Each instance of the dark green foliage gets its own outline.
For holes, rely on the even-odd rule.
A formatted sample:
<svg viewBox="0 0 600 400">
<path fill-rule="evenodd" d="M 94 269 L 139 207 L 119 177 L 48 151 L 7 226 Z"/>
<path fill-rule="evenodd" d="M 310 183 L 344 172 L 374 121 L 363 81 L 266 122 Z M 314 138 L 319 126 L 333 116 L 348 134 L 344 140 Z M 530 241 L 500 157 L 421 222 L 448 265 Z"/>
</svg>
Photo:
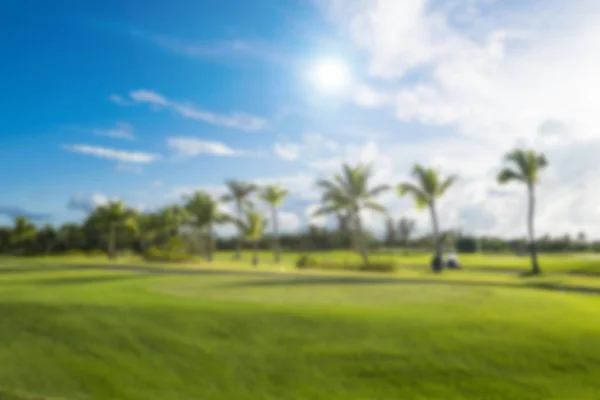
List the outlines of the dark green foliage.
<svg viewBox="0 0 600 400">
<path fill-rule="evenodd" d="M 354 259 L 350 261 L 348 260 L 327 259 L 309 255 L 308 253 L 300 256 L 296 262 L 296 267 L 299 269 L 312 269 L 346 271 L 384 272 L 394 272 L 396 269 L 394 262 L 371 262 L 368 264 L 364 264 L 356 263 Z"/>
<path fill-rule="evenodd" d="M 156 247 L 151 247 L 145 251 L 143 255 L 146 261 L 155 262 L 182 262 L 191 261 L 194 257 L 188 253 L 183 252 L 179 251 L 175 251 L 163 250 Z"/>
</svg>

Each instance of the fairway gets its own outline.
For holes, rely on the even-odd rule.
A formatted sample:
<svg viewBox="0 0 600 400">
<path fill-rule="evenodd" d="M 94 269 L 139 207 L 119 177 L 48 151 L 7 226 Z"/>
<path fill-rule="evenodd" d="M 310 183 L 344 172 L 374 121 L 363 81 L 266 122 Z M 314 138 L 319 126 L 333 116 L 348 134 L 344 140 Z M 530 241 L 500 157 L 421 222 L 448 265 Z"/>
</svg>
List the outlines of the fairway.
<svg viewBox="0 0 600 400">
<path fill-rule="evenodd" d="M 0 267 L 0 399 L 442 399 L 597 399 L 600 393 L 600 346 L 600 296 L 478 283 L 467 285 L 453 282 L 365 276 L 202 270 L 179 273 L 108 269 L 61 265 L 47 266 L 3 263 Z"/>
</svg>

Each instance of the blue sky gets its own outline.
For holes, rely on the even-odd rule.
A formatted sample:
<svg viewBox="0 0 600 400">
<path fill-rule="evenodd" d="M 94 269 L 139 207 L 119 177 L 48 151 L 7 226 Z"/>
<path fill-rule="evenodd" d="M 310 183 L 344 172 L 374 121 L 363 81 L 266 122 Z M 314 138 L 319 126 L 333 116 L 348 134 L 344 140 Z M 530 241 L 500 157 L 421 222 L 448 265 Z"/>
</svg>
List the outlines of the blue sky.
<svg viewBox="0 0 600 400">
<path fill-rule="evenodd" d="M 541 190 L 540 220 L 555 221 L 540 230 L 600 232 L 593 218 L 600 218 L 600 211 L 594 203 L 597 161 L 600 139 L 593 129 L 599 114 L 590 106 L 598 101 L 587 89 L 597 83 L 598 59 L 592 50 L 600 20 L 598 4 L 585 0 L 570 5 L 559 1 L 429 0 L 321 0 L 191 1 L 165 2 L 141 0 L 7 1 L 0 4 L 0 48 L 3 52 L 0 85 L 3 112 L 0 127 L 0 223 L 8 223 L 17 212 L 53 223 L 82 219 L 84 209 L 118 196 L 130 204 L 152 210 L 198 188 L 220 194 L 224 178 L 235 178 L 286 185 L 294 194 L 284 209 L 290 230 L 303 226 L 319 197 L 312 184 L 316 177 L 331 174 L 344 160 L 374 162 L 377 180 L 390 183 L 409 178 L 410 166 L 417 161 L 461 176 L 460 182 L 442 205 L 442 225 L 476 232 L 513 235 L 522 234 L 522 192 L 517 188 L 498 188 L 493 178 L 501 163 L 501 154 L 517 145 L 536 146 L 554 160 L 576 160 L 569 169 L 550 169 Z M 351 76 L 344 89 L 332 94 L 319 89 L 307 76 L 323 58 L 343 59 Z M 427 216 L 416 212 L 411 203 L 389 194 L 382 199 L 393 216 L 412 215 L 427 230 Z M 369 227 L 379 229 L 381 220 L 366 215 Z M 583 211 L 563 213 L 563 208 Z"/>
<path fill-rule="evenodd" d="M 258 154 L 247 161 L 208 156 L 178 161 L 171 160 L 166 144 L 167 137 L 190 137 L 226 143 L 232 148 L 266 153 L 278 134 L 293 136 L 309 121 L 293 123 L 291 127 L 276 118 L 303 101 L 302 59 L 322 46 L 313 37 L 326 28 L 310 3 L 300 2 L 263 1 L 258 2 L 216 1 L 207 2 L 187 1 L 176 2 L 118 1 L 8 2 L 2 6 L 2 47 L 5 51 L 1 87 L 4 111 L 0 137 L 0 180 L 5 188 L 0 196 L 0 205 L 10 209 L 20 208 L 34 214 L 50 214 L 58 221 L 73 216 L 65 207 L 70 196 L 76 193 L 104 193 L 144 203 L 159 203 L 162 199 L 136 196 L 135 192 L 153 189 L 152 183 L 159 180 L 172 185 L 218 184 L 226 177 L 248 178 L 273 171 L 273 163 L 257 162 Z M 152 110 L 144 105 L 123 106 L 110 101 L 111 94 L 127 97 L 130 92 L 141 89 L 150 90 L 182 103 L 189 102 L 199 109 L 219 114 L 243 112 L 265 120 L 265 127 L 255 133 L 185 118 L 170 110 Z M 146 164 L 118 162 L 67 151 L 64 146 L 79 144 L 125 151 L 161 154 L 161 160 Z M 117 130 L 126 123 L 136 140 L 126 140 L 97 135 L 93 132 Z M 285 161 L 272 160 L 279 172 L 291 168 Z M 178 45 L 191 49 L 178 51 Z M 298 119 L 292 115 L 286 121 Z"/>
</svg>

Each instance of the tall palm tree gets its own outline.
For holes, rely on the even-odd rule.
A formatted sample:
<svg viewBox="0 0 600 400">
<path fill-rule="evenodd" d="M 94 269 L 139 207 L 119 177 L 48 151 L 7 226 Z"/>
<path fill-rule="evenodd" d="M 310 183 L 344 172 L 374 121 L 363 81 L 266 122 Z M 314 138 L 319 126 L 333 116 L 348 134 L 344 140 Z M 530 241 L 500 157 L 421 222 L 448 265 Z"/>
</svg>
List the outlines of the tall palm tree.
<svg viewBox="0 0 600 400">
<path fill-rule="evenodd" d="M 537 251 L 534 225 L 535 203 L 535 186 L 538 181 L 540 173 L 548 164 L 546 157 L 531 150 L 526 150 L 516 149 L 506 154 L 504 161 L 508 166 L 501 170 L 497 177 L 499 184 L 506 184 L 510 182 L 519 182 L 526 185 L 528 192 L 529 201 L 528 210 L 528 229 L 532 267 L 532 273 L 537 274 L 542 273 L 537 258 Z"/>
<path fill-rule="evenodd" d="M 402 182 L 397 185 L 397 191 L 399 196 L 411 195 L 415 201 L 417 208 L 421 209 L 425 208 L 429 208 L 433 227 L 435 246 L 432 267 L 434 271 L 439 272 L 442 267 L 442 248 L 436 206 L 436 201 L 443 196 L 456 180 L 457 176 L 451 176 L 443 180 L 437 170 L 430 168 L 426 168 L 418 164 L 415 164 L 412 172 L 418 183 Z"/>
<path fill-rule="evenodd" d="M 245 210 L 244 218 L 236 220 L 238 227 L 243 236 L 243 238 L 252 244 L 253 250 L 252 265 L 257 266 L 259 261 L 258 256 L 258 245 L 264 234 L 265 229 L 268 224 L 268 220 L 263 217 L 263 215 L 251 206 Z"/>
<path fill-rule="evenodd" d="M 366 243 L 360 215 L 361 210 L 367 209 L 382 213 L 386 212 L 385 208 L 374 200 L 378 195 L 390 189 L 388 185 L 378 185 L 374 187 L 369 187 L 372 171 L 370 165 L 360 164 L 353 166 L 343 163 L 341 173 L 335 174 L 331 180 L 319 180 L 316 185 L 324 191 L 322 197 L 323 207 L 316 211 L 314 215 L 337 214 L 347 212 L 356 249 L 361 256 L 365 265 L 369 262 Z"/>
<path fill-rule="evenodd" d="M 273 186 L 268 186 L 260 193 L 260 197 L 264 202 L 268 203 L 271 209 L 271 214 L 274 238 L 274 246 L 275 262 L 279 264 L 280 260 L 279 229 L 278 222 L 278 214 L 277 209 L 283 202 L 285 198 L 289 195 L 289 191 L 277 185 L 271 185 Z"/>
<path fill-rule="evenodd" d="M 188 197 L 185 207 L 190 215 L 193 217 L 192 221 L 192 225 L 202 231 L 206 234 L 206 258 L 208 262 L 212 261 L 214 244 L 213 236 L 214 236 L 213 228 L 215 224 L 223 223 L 231 220 L 231 217 L 223 213 L 219 209 L 218 202 L 213 199 L 209 194 L 199 191 Z"/>
<path fill-rule="evenodd" d="M 116 254 L 117 238 L 118 230 L 123 229 L 129 229 L 137 232 L 136 215 L 135 211 L 127 207 L 124 202 L 119 200 L 110 202 L 106 205 L 100 206 L 94 210 L 88 219 L 92 224 L 96 224 L 108 234 L 107 252 L 110 258 L 115 258 Z"/>
<path fill-rule="evenodd" d="M 244 211 L 244 206 L 248 204 L 248 197 L 257 190 L 257 186 L 253 184 L 232 180 L 227 180 L 225 183 L 229 193 L 221 197 L 222 202 L 234 202 L 236 209 L 236 215 L 238 219 L 241 219 Z M 238 225 L 238 238 L 236 246 L 236 253 L 235 258 L 239 260 L 241 257 L 241 249 L 244 238 L 244 233 Z"/>
</svg>

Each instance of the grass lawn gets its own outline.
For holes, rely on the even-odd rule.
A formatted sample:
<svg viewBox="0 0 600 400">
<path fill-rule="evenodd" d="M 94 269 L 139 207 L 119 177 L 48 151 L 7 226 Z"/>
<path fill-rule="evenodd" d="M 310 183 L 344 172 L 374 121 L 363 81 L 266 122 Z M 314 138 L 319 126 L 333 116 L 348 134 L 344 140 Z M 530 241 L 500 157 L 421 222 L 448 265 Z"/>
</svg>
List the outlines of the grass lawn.
<svg viewBox="0 0 600 400">
<path fill-rule="evenodd" d="M 600 296 L 547 290 L 554 283 L 600 288 L 600 278 L 556 275 L 527 280 L 501 272 L 458 271 L 439 276 L 412 269 L 402 270 L 394 277 L 359 273 L 280 272 L 244 269 L 231 262 L 217 262 L 210 268 L 157 266 L 155 271 L 87 263 L 40 260 L 4 259 L 0 264 L 0 400 L 94 399 L 436 399 L 600 399 Z"/>
</svg>

